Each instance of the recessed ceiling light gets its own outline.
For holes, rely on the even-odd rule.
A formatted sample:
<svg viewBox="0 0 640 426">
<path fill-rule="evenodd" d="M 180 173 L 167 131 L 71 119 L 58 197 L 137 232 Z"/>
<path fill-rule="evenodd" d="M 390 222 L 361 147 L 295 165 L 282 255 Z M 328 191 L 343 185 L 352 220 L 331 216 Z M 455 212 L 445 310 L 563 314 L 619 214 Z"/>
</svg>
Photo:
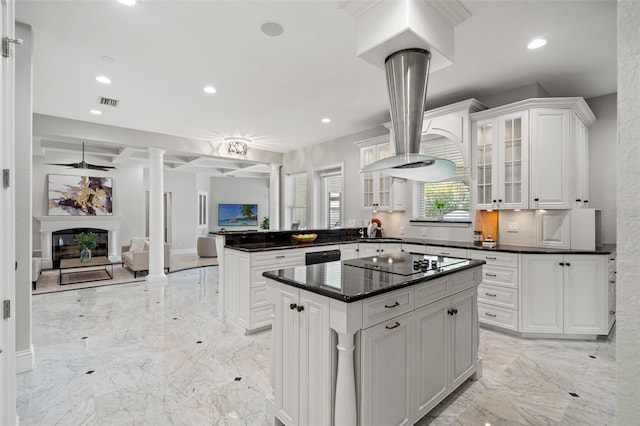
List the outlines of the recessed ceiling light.
<svg viewBox="0 0 640 426">
<path fill-rule="evenodd" d="M 213 94 L 216 93 L 216 89 L 213 86 L 209 85 L 207 86 L 205 86 L 203 90 L 205 90 L 203 91 L 209 94 Z"/>
<path fill-rule="evenodd" d="M 331 121 L 331 119 L 327 117 L 324 118 L 323 119 L 322 117 L 321 122 L 327 124 L 325 123 L 330 123 Z"/>
<path fill-rule="evenodd" d="M 110 84 L 111 82 L 111 80 L 107 77 L 103 75 L 99 75 L 94 79 L 99 82 L 103 84 Z"/>
<path fill-rule="evenodd" d="M 134 6 L 137 2 L 137 0 L 117 0 L 122 4 L 128 6 Z"/>
<path fill-rule="evenodd" d="M 102 111 L 94 109 L 91 109 L 90 112 L 91 114 L 96 115 L 102 115 Z"/>
<path fill-rule="evenodd" d="M 547 40 L 540 38 L 538 38 L 533 40 L 527 45 L 528 49 L 537 49 L 546 45 L 547 41 Z"/>
<path fill-rule="evenodd" d="M 101 58 L 104 62 L 111 63 L 112 63 L 116 60 L 112 57 L 108 56 L 104 55 L 106 56 L 102 56 Z"/>
<path fill-rule="evenodd" d="M 275 22 L 267 22 L 263 24 L 262 23 L 261 30 L 265 35 L 272 37 L 276 37 L 282 35 L 284 31 L 283 27 L 279 24 Z"/>
</svg>

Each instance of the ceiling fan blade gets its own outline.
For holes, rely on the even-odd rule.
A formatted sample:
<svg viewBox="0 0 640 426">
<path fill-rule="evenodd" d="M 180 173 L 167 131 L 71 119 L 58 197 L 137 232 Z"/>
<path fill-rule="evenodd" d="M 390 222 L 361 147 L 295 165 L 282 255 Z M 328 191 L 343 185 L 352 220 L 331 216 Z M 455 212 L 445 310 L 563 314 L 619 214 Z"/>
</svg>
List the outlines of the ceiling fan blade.
<svg viewBox="0 0 640 426">
<path fill-rule="evenodd" d="M 110 171 L 111 169 L 115 169 L 115 167 L 111 166 L 104 166 L 91 164 L 87 163 L 86 166 L 87 169 L 97 170 L 106 171 Z"/>
<path fill-rule="evenodd" d="M 80 168 L 80 164 L 78 163 L 44 163 L 47 165 L 63 166 L 68 167 L 76 168 Z"/>
</svg>

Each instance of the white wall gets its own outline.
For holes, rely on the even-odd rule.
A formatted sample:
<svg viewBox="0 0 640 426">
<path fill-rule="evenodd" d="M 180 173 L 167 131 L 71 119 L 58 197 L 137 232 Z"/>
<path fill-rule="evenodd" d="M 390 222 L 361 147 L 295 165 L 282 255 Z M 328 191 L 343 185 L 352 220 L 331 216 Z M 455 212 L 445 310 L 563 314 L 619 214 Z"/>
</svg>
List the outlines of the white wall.
<svg viewBox="0 0 640 426">
<path fill-rule="evenodd" d="M 589 128 L 589 207 L 602 210 L 602 243 L 613 243 L 617 242 L 616 233 L 616 205 L 617 201 L 616 190 L 617 169 L 616 165 L 617 145 L 617 95 L 615 93 L 586 100 L 598 120 Z"/>
<path fill-rule="evenodd" d="M 255 178 L 213 177 L 211 181 L 209 219 L 209 230 L 219 230 L 218 221 L 218 203 L 243 204 L 258 204 L 258 227 L 225 227 L 227 231 L 242 230 L 254 230 L 258 229 L 263 218 L 269 215 L 269 178 Z"/>
<path fill-rule="evenodd" d="M 17 355 L 16 368 L 18 373 L 32 369 L 33 358 L 31 336 L 31 268 L 32 248 L 31 227 L 32 207 L 31 186 L 32 132 L 32 36 L 31 27 L 17 22 L 16 27 L 16 36 L 24 41 L 23 45 L 15 50 L 16 61 L 15 84 L 15 100 L 16 104 L 15 115 L 15 166 L 16 170 L 15 179 L 15 196 L 16 247 L 15 252 L 17 264 L 15 289 L 16 337 L 16 351 Z"/>
<path fill-rule="evenodd" d="M 58 166 L 48 165 L 43 163 L 60 163 L 81 161 L 81 153 L 79 150 L 76 157 L 68 154 L 52 153 L 46 157 L 38 156 L 33 156 L 33 216 L 48 216 L 48 174 L 62 174 L 80 176 L 104 176 L 112 178 L 113 190 L 113 216 L 122 218 L 118 232 L 119 245 L 127 244 L 133 236 L 144 236 L 145 195 L 143 187 L 143 169 L 142 164 L 132 163 L 119 164 L 115 170 L 106 172 L 82 169 L 74 169 Z M 40 249 L 40 228 L 38 220 L 33 220 L 33 249 Z M 86 162 L 102 164 L 103 160 L 86 155 Z"/>
</svg>

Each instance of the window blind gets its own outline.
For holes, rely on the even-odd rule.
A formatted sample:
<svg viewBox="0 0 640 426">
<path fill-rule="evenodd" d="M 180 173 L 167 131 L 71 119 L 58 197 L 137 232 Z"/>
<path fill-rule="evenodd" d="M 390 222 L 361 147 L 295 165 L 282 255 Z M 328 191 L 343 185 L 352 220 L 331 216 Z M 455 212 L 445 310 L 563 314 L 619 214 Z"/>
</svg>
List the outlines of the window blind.
<svg viewBox="0 0 640 426">
<path fill-rule="evenodd" d="M 342 206 L 342 174 L 338 172 L 336 173 L 325 173 L 321 175 L 322 179 L 322 203 L 321 207 L 322 217 L 322 226 L 328 228 L 332 228 L 341 226 Z"/>
<path fill-rule="evenodd" d="M 415 219 L 438 218 L 442 214 L 445 220 L 469 220 L 470 196 L 470 190 L 469 186 L 470 176 L 469 168 L 465 167 L 461 153 L 455 143 L 442 138 L 436 140 L 425 142 L 421 145 L 421 154 L 452 160 L 456 166 L 456 170 L 453 176 L 445 182 L 436 182 L 432 183 L 414 182 L 414 210 L 413 215 Z"/>
<path fill-rule="evenodd" d="M 292 219 L 292 223 L 298 223 L 300 227 L 307 227 L 307 173 L 300 173 L 293 176 L 293 196 Z"/>
</svg>

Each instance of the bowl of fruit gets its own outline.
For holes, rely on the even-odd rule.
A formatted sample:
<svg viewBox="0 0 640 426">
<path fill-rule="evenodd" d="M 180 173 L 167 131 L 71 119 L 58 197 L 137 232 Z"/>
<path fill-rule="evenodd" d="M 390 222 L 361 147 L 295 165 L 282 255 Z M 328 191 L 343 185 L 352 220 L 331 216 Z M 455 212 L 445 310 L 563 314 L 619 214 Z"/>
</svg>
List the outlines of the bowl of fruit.
<svg viewBox="0 0 640 426">
<path fill-rule="evenodd" d="M 295 242 L 303 243 L 307 243 L 315 241 L 317 237 L 317 234 L 313 233 L 309 234 L 296 234 L 292 235 L 292 240 Z"/>
</svg>

